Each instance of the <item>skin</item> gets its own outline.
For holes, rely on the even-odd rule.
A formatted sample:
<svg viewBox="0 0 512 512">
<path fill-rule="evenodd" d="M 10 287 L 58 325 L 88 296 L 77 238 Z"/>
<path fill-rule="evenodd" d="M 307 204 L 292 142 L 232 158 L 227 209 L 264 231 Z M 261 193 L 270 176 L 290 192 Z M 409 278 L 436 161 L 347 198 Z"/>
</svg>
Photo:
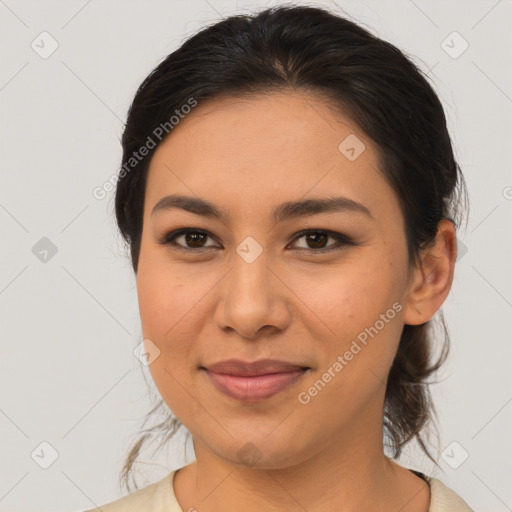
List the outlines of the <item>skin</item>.
<svg viewBox="0 0 512 512">
<path fill-rule="evenodd" d="M 320 98 L 298 91 L 240 98 L 226 97 L 200 103 L 158 147 L 149 166 L 137 284 L 143 335 L 161 350 L 149 369 L 166 404 L 193 435 L 196 461 L 177 472 L 173 487 L 182 510 L 240 512 L 285 510 L 426 512 L 431 495 L 427 483 L 383 454 L 382 425 L 385 384 L 404 324 L 418 325 L 428 321 L 443 304 L 451 286 L 457 247 L 453 223 L 440 221 L 436 245 L 422 256 L 422 267 L 412 268 L 408 261 L 403 218 L 396 195 L 381 175 L 376 147 L 348 117 L 340 116 Z M 297 383 L 269 399 L 251 403 L 235 400 L 219 392 L 199 367 L 230 358 L 252 361 L 264 358 L 280 359 L 312 368 Z M 270 214 L 272 208 L 286 201 L 343 196 L 363 204 L 374 218 L 350 210 L 312 214 L 275 223 Z M 402 308 L 307 405 L 299 402 L 298 395 L 312 386 L 364 330 L 374 324 L 396 302 Z M 226 211 L 226 220 L 206 217 L 177 208 L 150 213 L 158 201 L 170 193 L 205 199 Z M 295 234 L 306 229 L 335 231 L 351 238 L 356 245 L 338 245 L 334 238 L 321 238 L 319 246 Z M 159 242 L 171 231 L 184 228 L 206 231 L 208 235 L 195 244 L 181 235 L 174 242 L 189 252 Z M 352 162 L 337 147 L 351 133 L 365 144 L 365 150 Z M 235 251 L 248 235 L 262 247 L 262 253 L 250 264 Z M 237 454 L 247 443 L 254 463 L 244 464 Z M 321 246 L 338 247 L 327 253 L 314 252 Z"/>
</svg>

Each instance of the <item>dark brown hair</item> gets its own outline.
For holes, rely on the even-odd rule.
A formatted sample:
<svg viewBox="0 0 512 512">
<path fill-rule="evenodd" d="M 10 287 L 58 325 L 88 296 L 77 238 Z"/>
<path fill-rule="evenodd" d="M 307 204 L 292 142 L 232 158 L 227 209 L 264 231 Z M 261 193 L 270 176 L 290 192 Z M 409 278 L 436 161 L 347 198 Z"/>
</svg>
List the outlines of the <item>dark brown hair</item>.
<svg viewBox="0 0 512 512">
<path fill-rule="evenodd" d="M 201 30 L 164 59 L 140 85 L 130 108 L 122 139 L 123 157 L 115 199 L 116 218 L 120 231 L 130 250 L 133 269 L 137 272 L 142 229 L 146 177 L 151 156 L 166 135 L 172 136 L 172 116 L 183 112 L 183 105 L 228 95 L 239 96 L 293 90 L 309 92 L 323 98 L 348 115 L 375 144 L 380 158 L 380 170 L 396 193 L 403 213 L 410 265 L 418 265 L 420 253 L 434 243 L 439 221 L 449 217 L 458 228 L 467 203 L 463 176 L 455 160 L 442 106 L 427 76 L 398 49 L 350 20 L 321 8 L 289 5 L 281 5 L 250 15 L 232 16 Z M 421 325 L 405 325 L 387 383 L 383 426 L 385 441 L 396 459 L 406 442 L 415 439 L 431 459 L 423 438 L 424 428 L 433 417 L 433 407 L 427 381 L 447 357 L 449 339 L 441 310 L 438 314 L 443 333 L 435 338 L 430 335 L 431 321 Z M 174 434 L 180 424 L 161 400 L 147 416 L 146 422 L 159 407 L 164 411 L 164 420 L 144 431 L 129 453 L 123 472 L 124 483 L 129 488 L 128 478 L 142 446 L 149 438 L 161 435 L 161 446 Z M 141 147 L 154 146 L 138 161 L 130 160 Z M 432 345 L 442 340 L 438 351 Z"/>
</svg>

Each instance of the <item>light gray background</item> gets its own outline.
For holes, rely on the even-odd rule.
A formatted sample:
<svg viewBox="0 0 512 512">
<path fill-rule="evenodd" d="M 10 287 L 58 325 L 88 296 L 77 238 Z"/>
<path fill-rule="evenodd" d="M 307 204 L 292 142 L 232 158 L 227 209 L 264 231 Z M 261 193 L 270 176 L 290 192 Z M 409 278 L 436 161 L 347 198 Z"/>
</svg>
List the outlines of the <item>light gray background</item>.
<svg viewBox="0 0 512 512">
<path fill-rule="evenodd" d="M 91 192 L 116 172 L 121 156 L 119 140 L 128 107 L 138 85 L 161 59 L 207 22 L 274 3 L 212 0 L 146 1 L 8 1 L 0 3 L 0 35 L 3 52 L 0 79 L 2 180 L 0 194 L 1 241 L 0 292 L 2 339 L 0 366 L 0 509 L 14 511 L 83 510 L 121 497 L 116 480 L 124 457 L 149 403 L 142 367 L 132 352 L 141 339 L 134 278 L 114 226 L 112 195 L 99 202 Z M 470 457 L 456 470 L 442 458 L 436 476 L 458 491 L 476 511 L 511 511 L 512 386 L 510 381 L 512 284 L 512 178 L 511 174 L 512 50 L 512 3 L 504 0 L 429 1 L 425 0 L 338 1 L 338 8 L 408 53 L 433 78 L 446 110 L 458 160 L 469 185 L 471 208 L 468 230 L 460 236 L 468 251 L 459 260 L 451 294 L 443 307 L 452 337 L 452 355 L 434 389 L 442 431 L 442 445 L 452 466 L 467 451 Z M 170 448 L 171 456 L 141 467 L 142 482 L 151 483 L 184 463 L 182 436 Z M 58 49 L 44 60 L 30 45 L 45 30 L 58 42 Z M 457 59 L 447 54 L 441 43 L 456 30 L 470 45 Z M 39 260 L 31 250 L 42 237 L 48 237 L 59 251 L 45 263 Z M 431 466 L 412 452 L 402 459 L 404 464 L 431 472 Z M 58 459 L 46 470 L 36 464 L 51 454 L 44 440 L 58 452 Z M 460 39 L 446 43 L 460 50 Z M 333 2 L 315 2 L 333 8 Z"/>
</svg>

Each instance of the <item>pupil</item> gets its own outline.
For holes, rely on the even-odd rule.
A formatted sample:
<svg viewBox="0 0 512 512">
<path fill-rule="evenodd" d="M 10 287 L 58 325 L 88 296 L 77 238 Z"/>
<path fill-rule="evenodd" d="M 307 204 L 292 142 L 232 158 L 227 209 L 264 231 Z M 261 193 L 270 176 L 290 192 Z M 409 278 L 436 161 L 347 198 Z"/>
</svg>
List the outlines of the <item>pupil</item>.
<svg viewBox="0 0 512 512">
<path fill-rule="evenodd" d="M 194 243 L 202 240 L 199 239 L 202 237 L 204 238 L 204 234 L 200 233 L 187 233 L 186 236 L 186 243 L 195 247 L 203 247 L 200 243 L 197 245 Z"/>
<path fill-rule="evenodd" d="M 314 233 L 307 235 L 307 240 L 310 247 L 312 242 L 312 248 L 321 248 L 325 247 L 325 244 L 321 243 L 327 241 L 328 237 L 325 233 Z M 321 239 L 319 242 L 319 238 Z"/>
</svg>

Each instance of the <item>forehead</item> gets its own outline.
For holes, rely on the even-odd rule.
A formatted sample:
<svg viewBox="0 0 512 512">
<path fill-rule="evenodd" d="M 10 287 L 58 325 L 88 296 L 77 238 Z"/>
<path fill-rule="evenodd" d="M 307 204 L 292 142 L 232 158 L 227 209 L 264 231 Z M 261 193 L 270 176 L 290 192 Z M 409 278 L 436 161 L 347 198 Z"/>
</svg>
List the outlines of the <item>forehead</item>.
<svg viewBox="0 0 512 512">
<path fill-rule="evenodd" d="M 379 170 L 379 154 L 373 143 L 349 117 L 342 114 L 329 103 L 307 93 L 275 93 L 250 97 L 223 97 L 201 102 L 175 126 L 170 134 L 155 151 L 150 164 L 146 193 L 146 203 L 149 209 L 166 193 L 185 193 L 211 199 L 228 206 L 237 204 L 248 213 L 257 210 L 267 202 L 275 203 L 310 196 L 344 195 L 375 209 L 383 202 L 394 202 L 392 208 L 397 206 L 394 194 Z"/>
</svg>

